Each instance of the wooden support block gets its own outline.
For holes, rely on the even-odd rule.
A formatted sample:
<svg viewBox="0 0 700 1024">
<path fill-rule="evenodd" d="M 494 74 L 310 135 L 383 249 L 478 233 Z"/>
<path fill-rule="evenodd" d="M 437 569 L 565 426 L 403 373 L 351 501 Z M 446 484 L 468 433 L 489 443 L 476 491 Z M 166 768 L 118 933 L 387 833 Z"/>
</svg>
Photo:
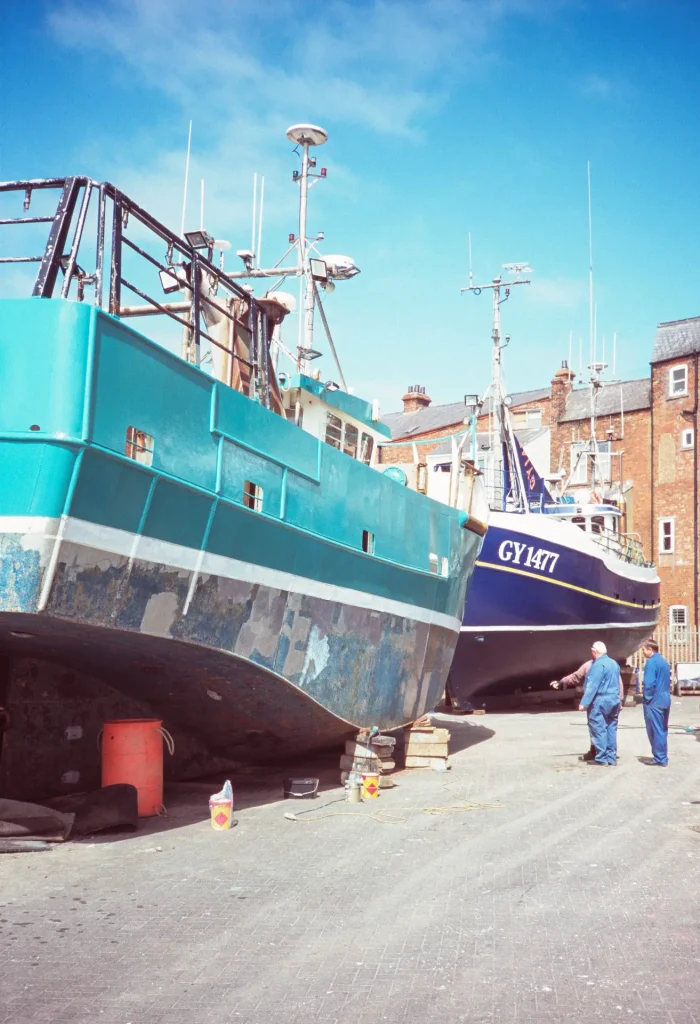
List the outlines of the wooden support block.
<svg viewBox="0 0 700 1024">
<path fill-rule="evenodd" d="M 422 743 L 417 745 L 409 744 L 406 749 L 406 757 L 437 757 L 446 758 L 449 754 L 449 746 L 445 743 L 440 743 L 428 744 Z"/>
<path fill-rule="evenodd" d="M 484 709 L 474 709 L 473 714 L 474 715 L 484 715 L 486 714 L 486 710 Z"/>
<path fill-rule="evenodd" d="M 439 729 L 435 729 L 430 732 L 417 731 L 410 730 L 406 738 L 407 743 L 414 744 L 424 744 L 445 743 L 449 742 L 451 735 L 448 729 L 443 728 Z"/>
<path fill-rule="evenodd" d="M 407 755 L 405 760 L 406 768 L 434 768 L 444 770 L 447 768 L 447 757 L 427 757 L 409 756 Z"/>
</svg>

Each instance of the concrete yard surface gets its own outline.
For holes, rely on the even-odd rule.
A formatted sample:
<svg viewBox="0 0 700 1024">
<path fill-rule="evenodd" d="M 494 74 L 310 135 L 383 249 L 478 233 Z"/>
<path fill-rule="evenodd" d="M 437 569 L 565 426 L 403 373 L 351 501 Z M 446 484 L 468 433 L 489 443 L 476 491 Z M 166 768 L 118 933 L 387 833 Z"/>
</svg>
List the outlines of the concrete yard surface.
<svg viewBox="0 0 700 1024">
<path fill-rule="evenodd" d="M 649 754 L 640 707 L 621 712 L 617 768 L 587 767 L 575 757 L 588 746 L 585 716 L 572 710 L 433 718 L 453 731 L 451 771 L 414 770 L 396 775 L 397 787 L 357 807 L 342 802 L 335 754 L 323 767 L 325 786 L 316 801 L 282 801 L 281 773 L 248 772 L 234 778 L 238 825 L 229 832 L 214 832 L 208 822 L 207 785 L 180 786 L 168 798 L 168 818 L 151 820 L 136 834 L 70 843 L 47 852 L 0 856 L 0 1021 L 4 1024 L 224 1024 L 437 1024 L 497 1022 L 501 1024 L 585 1024 L 620 1021 L 644 1024 L 700 1024 L 700 745 L 693 734 L 671 734 L 669 768 L 648 767 L 637 758 Z M 700 701 L 689 696 L 671 706 L 671 727 L 700 724 Z"/>
</svg>

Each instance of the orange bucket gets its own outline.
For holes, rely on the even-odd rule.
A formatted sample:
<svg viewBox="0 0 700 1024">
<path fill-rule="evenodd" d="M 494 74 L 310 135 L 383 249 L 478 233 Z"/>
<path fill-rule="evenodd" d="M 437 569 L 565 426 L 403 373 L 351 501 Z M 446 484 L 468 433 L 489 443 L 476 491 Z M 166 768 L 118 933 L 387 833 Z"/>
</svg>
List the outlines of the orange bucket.
<svg viewBox="0 0 700 1024">
<path fill-rule="evenodd" d="M 135 785 L 138 795 L 138 817 L 147 817 L 159 814 L 163 811 L 163 743 L 164 737 L 170 753 L 174 753 L 174 743 L 171 736 L 162 726 L 162 721 L 150 719 L 111 720 L 104 723 L 102 733 L 102 787 L 122 783 Z"/>
</svg>

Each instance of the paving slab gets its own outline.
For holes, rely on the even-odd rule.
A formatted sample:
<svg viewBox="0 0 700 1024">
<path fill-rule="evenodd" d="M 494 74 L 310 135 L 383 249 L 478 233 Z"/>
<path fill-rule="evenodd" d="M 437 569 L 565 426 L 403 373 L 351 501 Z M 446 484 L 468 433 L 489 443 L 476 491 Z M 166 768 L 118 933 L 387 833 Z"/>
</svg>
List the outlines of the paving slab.
<svg viewBox="0 0 700 1024">
<path fill-rule="evenodd" d="M 357 807 L 344 803 L 332 761 L 306 765 L 322 778 L 322 792 L 315 801 L 281 801 L 282 771 L 244 773 L 234 779 L 238 825 L 229 832 L 213 832 L 208 821 L 208 784 L 187 784 L 168 794 L 168 817 L 149 820 L 137 834 L 67 843 L 46 853 L 0 855 L 0 1022 L 6 1024 L 103 1022 L 107 1024 L 414 1024 L 584 1024 L 626 1022 L 649 1024 L 700 1024 L 700 747 L 695 734 L 671 734 L 669 768 L 648 767 L 638 759 L 649 754 L 640 707 L 622 710 L 619 735 L 620 763 L 616 768 L 590 768 L 576 759 L 587 746 L 586 718 L 575 711 L 538 711 L 467 717 L 434 716 L 453 733 L 450 771 L 414 770 L 396 774 L 396 787 Z M 689 696 L 672 704 L 671 726 L 700 725 L 700 700 Z"/>
</svg>

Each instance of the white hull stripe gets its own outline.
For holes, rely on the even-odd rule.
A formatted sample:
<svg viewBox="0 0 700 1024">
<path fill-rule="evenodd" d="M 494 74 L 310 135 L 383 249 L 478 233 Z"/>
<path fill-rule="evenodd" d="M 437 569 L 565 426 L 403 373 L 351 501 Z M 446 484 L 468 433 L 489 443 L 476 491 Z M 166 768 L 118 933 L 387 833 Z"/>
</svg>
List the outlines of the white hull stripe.
<svg viewBox="0 0 700 1024">
<path fill-rule="evenodd" d="M 659 623 L 655 620 L 646 622 L 590 624 L 585 623 L 560 625 L 505 625 L 475 626 L 462 626 L 460 632 L 465 632 L 479 634 L 490 632 L 508 633 L 513 632 L 550 632 L 584 630 L 631 629 L 644 628 L 655 629 Z"/>
<path fill-rule="evenodd" d="M 195 549 L 70 517 L 64 520 L 44 517 L 0 517 L 0 535 L 13 534 L 23 536 L 25 548 L 41 540 L 52 549 L 63 522 L 62 543 L 70 543 L 133 560 L 142 560 L 199 575 L 209 575 L 232 579 L 277 590 L 296 593 L 332 602 L 398 616 L 406 619 L 442 627 L 456 633 L 462 627 L 460 618 L 370 593 L 323 582 L 240 560 Z M 51 585 L 50 573 L 46 584 Z"/>
</svg>

